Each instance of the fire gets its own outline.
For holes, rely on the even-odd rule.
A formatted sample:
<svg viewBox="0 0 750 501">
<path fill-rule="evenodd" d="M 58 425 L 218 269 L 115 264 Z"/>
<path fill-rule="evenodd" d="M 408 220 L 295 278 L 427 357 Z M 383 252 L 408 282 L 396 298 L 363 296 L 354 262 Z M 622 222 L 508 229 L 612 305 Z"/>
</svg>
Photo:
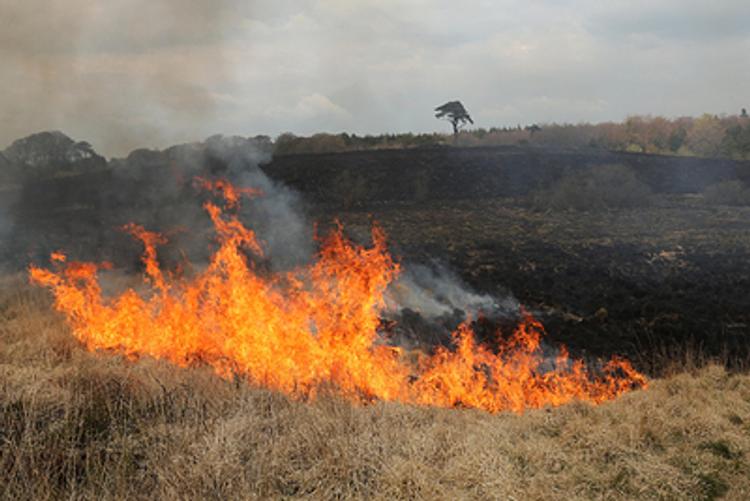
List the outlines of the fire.
<svg viewBox="0 0 750 501">
<path fill-rule="evenodd" d="M 224 179 L 210 180 L 199 177 L 194 178 L 196 186 L 200 187 L 206 190 L 211 191 L 215 194 L 220 194 L 224 197 L 227 208 L 238 208 L 241 195 L 252 197 L 263 195 L 262 191 L 252 188 L 246 188 L 236 187 Z"/>
<path fill-rule="evenodd" d="M 51 261 L 56 262 L 65 262 L 67 258 L 65 254 L 64 253 L 59 251 L 56 251 L 51 253 L 50 257 Z"/>
<path fill-rule="evenodd" d="M 149 356 L 167 360 L 181 367 L 209 363 L 221 377 L 242 376 L 251 382 L 301 398 L 313 398 L 324 388 L 333 388 L 353 401 L 385 400 L 432 406 L 477 408 L 492 412 L 556 406 L 575 400 L 600 403 L 648 383 L 626 360 L 614 358 L 597 370 L 588 369 L 582 361 L 571 359 L 563 348 L 553 362 L 541 353 L 542 324 L 527 314 L 512 336 L 492 347 L 479 344 L 467 323 L 454 332 L 454 348 L 439 348 L 431 355 L 412 356 L 383 342 L 378 330 L 386 289 L 400 271 L 387 250 L 384 232 L 374 226 L 371 247 L 357 245 L 346 239 L 340 226 L 323 240 L 315 262 L 286 273 L 262 273 L 246 253 L 260 257 L 264 251 L 254 232 L 243 225 L 232 210 L 238 207 L 240 195 L 258 196 L 257 190 L 239 189 L 224 181 L 197 180 L 201 186 L 224 196 L 226 211 L 209 201 L 204 204 L 217 232 L 218 246 L 207 268 L 190 278 L 166 275 L 158 265 L 156 248 L 167 239 L 132 223 L 123 228 L 142 242 L 145 250 L 142 257 L 149 293 L 138 293 L 131 288 L 113 299 L 103 296 L 98 277 L 102 265 L 69 261 L 61 251 L 52 255 L 53 270 L 30 266 L 31 281 L 54 291 L 56 309 L 65 315 L 74 335 L 90 350 L 111 350 L 132 357 Z"/>
</svg>

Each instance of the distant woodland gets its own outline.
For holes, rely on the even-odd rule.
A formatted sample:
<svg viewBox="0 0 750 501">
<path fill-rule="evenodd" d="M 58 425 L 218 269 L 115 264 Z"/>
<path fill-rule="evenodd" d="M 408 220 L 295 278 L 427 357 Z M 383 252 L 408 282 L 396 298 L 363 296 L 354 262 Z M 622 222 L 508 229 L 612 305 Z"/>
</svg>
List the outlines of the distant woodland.
<svg viewBox="0 0 750 501">
<path fill-rule="evenodd" d="M 319 133 L 308 137 L 296 136 L 290 133 L 281 134 L 274 142 L 275 155 L 302 153 L 323 153 L 330 152 L 446 146 L 472 147 L 514 145 L 525 145 L 568 148 L 593 148 L 641 153 L 743 159 L 750 159 L 750 119 L 743 109 L 743 114 L 721 116 L 706 114 L 699 117 L 683 117 L 671 119 L 655 116 L 632 116 L 621 122 L 607 122 L 595 124 L 534 124 L 525 126 L 464 129 L 456 135 L 436 133 L 416 134 L 412 133 L 369 135 Z"/>
</svg>

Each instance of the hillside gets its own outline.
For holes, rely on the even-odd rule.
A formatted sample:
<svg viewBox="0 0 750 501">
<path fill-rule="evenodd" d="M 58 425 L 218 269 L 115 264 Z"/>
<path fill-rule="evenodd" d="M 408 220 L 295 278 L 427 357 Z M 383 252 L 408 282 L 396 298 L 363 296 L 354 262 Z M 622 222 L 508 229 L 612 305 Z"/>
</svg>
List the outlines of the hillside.
<svg viewBox="0 0 750 501">
<path fill-rule="evenodd" d="M 315 201 L 356 206 L 395 201 L 411 201 L 475 199 L 522 196 L 533 190 L 553 184 L 569 171 L 576 172 L 592 166 L 619 164 L 633 168 L 638 177 L 655 192 L 667 194 L 701 193 L 707 186 L 729 179 L 750 180 L 750 161 L 736 161 L 725 159 L 708 159 L 602 151 L 598 149 L 569 149 L 507 146 L 503 147 L 461 148 L 447 147 L 278 156 L 263 168 L 270 176 L 300 191 Z"/>
</svg>

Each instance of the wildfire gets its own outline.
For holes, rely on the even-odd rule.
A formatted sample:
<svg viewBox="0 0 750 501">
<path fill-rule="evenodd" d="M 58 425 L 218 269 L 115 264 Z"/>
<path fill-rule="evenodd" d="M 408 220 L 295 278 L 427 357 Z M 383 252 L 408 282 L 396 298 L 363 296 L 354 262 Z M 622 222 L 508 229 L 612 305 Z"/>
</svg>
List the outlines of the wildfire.
<svg viewBox="0 0 750 501">
<path fill-rule="evenodd" d="M 254 232 L 243 225 L 233 212 L 206 201 L 204 205 L 216 229 L 219 244 L 207 268 L 190 278 L 165 275 L 158 265 L 156 248 L 167 240 L 132 223 L 123 228 L 144 244 L 145 279 L 150 285 L 150 292 L 142 295 L 131 289 L 114 298 L 104 298 L 97 275 L 101 265 L 68 261 L 62 252 L 52 254 L 53 270 L 30 266 L 31 282 L 53 289 L 56 309 L 65 315 L 75 336 L 90 350 L 115 350 L 131 357 L 148 356 L 164 359 L 183 367 L 200 363 L 211 365 L 223 378 L 240 375 L 255 383 L 299 398 L 313 398 L 325 387 L 332 387 L 353 401 L 392 400 L 422 405 L 476 408 L 494 412 L 560 405 L 575 399 L 599 404 L 634 388 L 647 386 L 647 380 L 624 359 L 613 359 L 597 370 L 588 369 L 582 361 L 569 358 L 564 348 L 552 363 L 544 357 L 540 344 L 544 331 L 540 323 L 527 314 L 512 336 L 492 347 L 478 344 L 468 324 L 462 324 L 453 336 L 453 349 L 438 348 L 433 355 L 408 356 L 401 349 L 384 344 L 378 332 L 385 291 L 400 270 L 386 249 L 385 235 L 377 226 L 372 229 L 373 246 L 359 246 L 346 239 L 340 226 L 323 240 L 315 262 L 289 272 L 272 274 L 259 271 L 245 252 L 262 256 L 262 247 Z M 236 188 L 227 182 L 198 179 L 197 184 L 224 196 L 226 209 L 237 209 L 241 195 L 257 196 L 258 190 Z"/>
<path fill-rule="evenodd" d="M 52 252 L 50 256 L 50 260 L 54 262 L 65 262 L 67 258 L 65 254 L 63 252 L 55 251 L 57 252 Z"/>
<path fill-rule="evenodd" d="M 250 197 L 263 195 L 262 191 L 252 188 L 246 188 L 236 187 L 224 179 L 210 180 L 199 177 L 194 178 L 195 185 L 209 191 L 211 191 L 215 194 L 220 194 L 224 197 L 227 208 L 235 208 L 239 207 L 240 201 L 240 197 L 243 195 Z"/>
</svg>

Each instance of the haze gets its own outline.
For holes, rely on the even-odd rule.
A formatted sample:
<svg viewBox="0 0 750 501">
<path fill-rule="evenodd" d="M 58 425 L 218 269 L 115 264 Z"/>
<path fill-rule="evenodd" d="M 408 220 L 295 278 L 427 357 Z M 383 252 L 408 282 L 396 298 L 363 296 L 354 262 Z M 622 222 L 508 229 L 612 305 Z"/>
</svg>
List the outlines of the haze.
<svg viewBox="0 0 750 501">
<path fill-rule="evenodd" d="M 110 156 L 123 155 L 135 147 L 159 147 L 221 133 L 241 135 L 330 132 L 359 133 L 448 131 L 447 125 L 434 119 L 432 108 L 450 99 L 461 99 L 481 128 L 531 123 L 621 120 L 630 114 L 683 115 L 734 113 L 749 105 L 750 4 L 746 0 L 698 1 L 691 0 L 535 1 L 320 0 L 316 1 L 163 0 L 159 1 L 29 0 L 0 3 L 0 149 L 25 134 L 57 128 Z"/>
</svg>

